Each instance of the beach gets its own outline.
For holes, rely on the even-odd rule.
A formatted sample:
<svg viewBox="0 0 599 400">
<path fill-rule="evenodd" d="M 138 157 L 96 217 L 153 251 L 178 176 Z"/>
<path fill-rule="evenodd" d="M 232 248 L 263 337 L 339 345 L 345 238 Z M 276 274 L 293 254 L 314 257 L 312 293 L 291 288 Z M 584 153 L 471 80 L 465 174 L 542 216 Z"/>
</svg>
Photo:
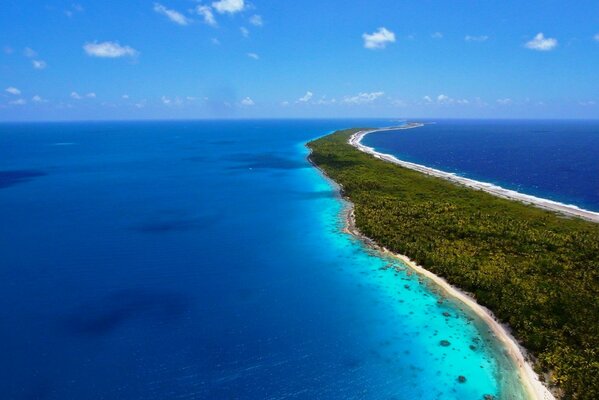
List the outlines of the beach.
<svg viewBox="0 0 599 400">
<path fill-rule="evenodd" d="M 372 148 L 361 143 L 364 137 L 371 133 L 379 131 L 402 130 L 417 128 L 425 125 L 421 123 L 408 123 L 407 125 L 398 127 L 391 127 L 360 131 L 352 135 L 348 143 L 361 151 L 372 155 L 377 158 L 429 175 L 437 177 L 477 190 L 482 190 L 495 196 L 528 204 L 550 211 L 571 217 L 577 217 L 594 222 L 599 223 L 599 213 L 583 209 L 573 205 L 566 204 L 551 200 L 529 195 L 488 183 L 475 180 L 459 176 L 455 174 L 428 167 L 418 164 L 401 160 L 392 155 L 381 153 Z"/>
<path fill-rule="evenodd" d="M 506 354 L 511 358 L 521 380 L 530 399 L 539 400 L 555 400 L 556 398 L 552 393 L 541 381 L 533 369 L 528 353 L 518 342 L 511 332 L 509 326 L 498 321 L 492 312 L 487 308 L 478 304 L 471 295 L 448 283 L 445 279 L 433 273 L 416 263 L 407 256 L 389 251 L 361 233 L 356 226 L 353 205 L 346 197 L 347 206 L 345 212 L 345 224 L 344 231 L 353 236 L 385 256 L 389 256 L 400 261 L 404 265 L 442 291 L 444 295 L 462 304 L 485 323 L 495 338 L 504 346 Z M 392 156 L 378 153 L 370 148 L 360 144 L 360 140 L 369 133 L 384 130 L 413 129 L 424 125 L 419 123 L 411 123 L 406 126 L 385 128 L 366 131 L 360 131 L 352 135 L 349 143 L 361 150 L 380 158 L 404 166 L 404 162 Z M 312 163 L 338 190 L 342 195 L 342 187 L 333 180 L 320 168 L 316 164 Z M 446 173 L 425 167 L 417 166 L 444 174 Z M 420 172 L 425 172 L 419 169 L 407 166 Z M 416 166 L 418 164 L 405 163 Z M 436 176 L 433 173 L 427 173 Z M 507 198 L 511 197 L 501 196 Z"/>
<path fill-rule="evenodd" d="M 383 254 L 394 258 L 437 287 L 447 296 L 461 303 L 471 311 L 487 325 L 495 338 L 502 343 L 508 356 L 512 359 L 515 366 L 528 394 L 530 399 L 539 400 L 555 400 L 555 397 L 541 381 L 533 369 L 531 363 L 527 361 L 528 355 L 526 351 L 518 342 L 512 334 L 508 326 L 498 321 L 490 310 L 476 302 L 472 296 L 449 283 L 443 278 L 429 271 L 416 263 L 405 255 L 394 253 L 383 247 L 377 245 L 374 241 L 360 233 L 356 226 L 352 203 L 348 202 L 345 221 L 345 231 L 361 240 Z"/>
</svg>

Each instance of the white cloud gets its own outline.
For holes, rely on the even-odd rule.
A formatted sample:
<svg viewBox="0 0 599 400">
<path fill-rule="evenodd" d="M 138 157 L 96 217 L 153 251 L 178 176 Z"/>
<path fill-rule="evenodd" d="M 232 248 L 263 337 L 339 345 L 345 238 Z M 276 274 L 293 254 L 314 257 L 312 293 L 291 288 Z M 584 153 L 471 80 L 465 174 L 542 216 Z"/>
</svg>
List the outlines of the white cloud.
<svg viewBox="0 0 599 400">
<path fill-rule="evenodd" d="M 84 50 L 89 56 L 105 58 L 116 58 L 128 56 L 133 57 L 137 56 L 140 53 L 138 51 L 128 46 L 122 46 L 117 42 L 113 42 L 107 41 L 99 43 L 95 42 L 91 43 L 86 43 L 83 47 Z"/>
<path fill-rule="evenodd" d="M 28 58 L 33 58 L 37 56 L 37 52 L 34 50 L 28 47 L 25 47 L 23 51 L 23 55 Z"/>
<path fill-rule="evenodd" d="M 202 16 L 204 24 L 205 23 L 211 26 L 216 26 L 217 24 L 216 20 L 212 11 L 211 7 L 204 5 L 198 5 L 196 8 L 196 13 L 201 16 Z"/>
<path fill-rule="evenodd" d="M 211 41 L 212 44 L 215 45 L 219 45 L 221 44 L 219 40 L 216 38 L 212 38 Z"/>
<path fill-rule="evenodd" d="M 169 98 L 165 96 L 162 96 L 161 99 L 162 103 L 166 105 L 170 105 L 172 102 L 173 101 Z"/>
<path fill-rule="evenodd" d="M 470 42 L 484 42 L 488 40 L 490 38 L 486 35 L 474 36 L 470 35 L 466 35 L 464 39 L 465 41 Z"/>
<path fill-rule="evenodd" d="M 42 98 L 42 97 L 38 95 L 34 95 L 32 98 L 32 101 L 35 103 L 39 103 L 46 102 L 48 101 Z"/>
<path fill-rule="evenodd" d="M 594 35 L 593 39 L 598 42 L 599 42 L 599 33 L 598 33 Z"/>
<path fill-rule="evenodd" d="M 427 95 L 423 97 L 423 100 L 427 103 L 432 103 L 432 100 L 430 96 Z"/>
<path fill-rule="evenodd" d="M 453 99 L 452 99 L 448 96 L 444 94 L 441 94 L 437 96 L 437 102 L 440 103 L 449 103 L 453 102 Z"/>
<path fill-rule="evenodd" d="M 381 27 L 376 31 L 371 34 L 365 33 L 362 36 L 364 43 L 364 47 L 368 49 L 384 49 L 389 43 L 393 43 L 396 41 L 395 34 L 384 27 Z"/>
<path fill-rule="evenodd" d="M 32 64 L 34 68 L 39 70 L 44 69 L 46 68 L 47 64 L 45 61 L 41 60 L 32 60 Z"/>
<path fill-rule="evenodd" d="M 307 91 L 305 95 L 298 99 L 298 102 L 307 102 L 313 97 L 313 93 L 311 91 Z"/>
<path fill-rule="evenodd" d="M 259 58 L 260 58 L 258 54 L 254 53 L 247 53 L 247 56 L 250 58 L 257 60 L 259 60 Z"/>
<path fill-rule="evenodd" d="M 212 3 L 213 8 L 218 12 L 222 14 L 227 13 L 233 14 L 244 10 L 245 6 L 244 0 L 220 0 Z"/>
<path fill-rule="evenodd" d="M 158 13 L 167 17 L 171 21 L 177 24 L 185 26 L 189 24 L 190 20 L 182 14 L 175 10 L 169 9 L 162 5 L 158 3 L 154 3 L 153 10 Z"/>
<path fill-rule="evenodd" d="M 18 100 L 10 101 L 9 104 L 14 105 L 24 105 L 26 104 L 26 100 L 22 99 L 16 99 Z"/>
<path fill-rule="evenodd" d="M 289 106 L 290 102 L 289 104 L 289 101 L 283 101 L 282 103 L 281 101 L 281 106 L 285 107 Z"/>
<path fill-rule="evenodd" d="M 129 95 L 125 94 L 124 93 L 121 97 L 121 98 L 126 100 L 129 99 Z"/>
<path fill-rule="evenodd" d="M 346 96 L 343 100 L 344 103 L 351 104 L 362 104 L 371 103 L 380 97 L 384 95 L 384 92 L 373 92 L 369 93 L 360 93 L 354 96 Z"/>
<path fill-rule="evenodd" d="M 431 34 L 431 38 L 436 39 L 442 39 L 444 35 L 442 34 L 444 33 L 439 32 L 435 32 Z"/>
<path fill-rule="evenodd" d="M 250 24 L 259 27 L 263 26 L 263 20 L 261 16 L 256 14 L 256 15 L 251 16 L 249 20 Z"/>
<path fill-rule="evenodd" d="M 241 102 L 242 105 L 247 106 L 251 106 L 255 105 L 254 101 L 249 97 L 245 97 Z"/>
<path fill-rule="evenodd" d="M 93 92 L 88 93 L 84 95 L 80 95 L 80 94 L 74 91 L 72 93 L 71 91 L 70 97 L 76 100 L 81 100 L 85 98 L 96 98 L 96 94 Z"/>
<path fill-rule="evenodd" d="M 538 51 L 549 51 L 554 49 L 558 45 L 558 41 L 554 38 L 546 38 L 543 33 L 538 33 L 533 39 L 525 43 L 526 48 Z"/>
<path fill-rule="evenodd" d="M 580 100 L 579 105 L 586 107 L 591 106 L 595 106 L 597 104 L 596 102 L 591 100 L 592 101 L 581 101 Z"/>
<path fill-rule="evenodd" d="M 14 87 L 9 87 L 5 89 L 5 91 L 13 95 L 20 95 L 21 93 L 22 92 L 18 89 Z"/>
<path fill-rule="evenodd" d="M 502 99 L 497 99 L 496 102 L 501 105 L 509 105 L 513 103 L 512 99 L 508 98 L 500 98 Z"/>
<path fill-rule="evenodd" d="M 248 29 L 244 27 L 240 27 L 240 31 L 242 35 L 243 36 L 247 38 L 247 36 L 248 38 L 250 33 Z"/>
</svg>

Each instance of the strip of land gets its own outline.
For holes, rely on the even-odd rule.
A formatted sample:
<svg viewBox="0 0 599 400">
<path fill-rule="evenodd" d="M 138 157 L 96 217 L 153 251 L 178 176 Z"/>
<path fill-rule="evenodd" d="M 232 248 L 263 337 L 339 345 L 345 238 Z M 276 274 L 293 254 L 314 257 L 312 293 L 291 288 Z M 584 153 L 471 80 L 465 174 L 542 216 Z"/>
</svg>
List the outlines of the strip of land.
<svg viewBox="0 0 599 400">
<path fill-rule="evenodd" d="M 437 284 L 476 312 L 505 344 L 508 351 L 516 362 L 532 399 L 550 399 L 549 387 L 559 397 L 581 399 L 599 399 L 599 229 L 599 225 L 580 218 L 566 218 L 562 214 L 514 201 L 439 176 L 391 162 L 356 148 L 349 140 L 371 130 L 352 129 L 334 133 L 309 143 L 311 161 L 339 184 L 345 197 L 351 201 L 355 218 L 355 233 L 371 240 L 381 248 L 397 255 L 410 267 Z M 537 372 L 546 385 L 539 383 Z M 518 343 L 529 351 L 527 356 Z"/>
<path fill-rule="evenodd" d="M 384 128 L 372 130 L 365 130 L 357 132 L 351 136 L 348 143 L 360 150 L 383 160 L 397 164 L 410 169 L 457 183 L 473 189 L 482 190 L 493 195 L 507 199 L 514 200 L 529 204 L 551 211 L 561 213 L 565 215 L 579 217 L 590 221 L 599 223 L 599 213 L 579 208 L 577 206 L 565 204 L 547 199 L 540 198 L 504 188 L 492 184 L 474 180 L 418 164 L 401 160 L 392 155 L 378 152 L 374 149 L 363 144 L 361 142 L 366 135 L 379 131 L 400 130 L 415 128 L 423 126 L 423 124 L 417 123 L 411 123 L 404 126 Z"/>
</svg>

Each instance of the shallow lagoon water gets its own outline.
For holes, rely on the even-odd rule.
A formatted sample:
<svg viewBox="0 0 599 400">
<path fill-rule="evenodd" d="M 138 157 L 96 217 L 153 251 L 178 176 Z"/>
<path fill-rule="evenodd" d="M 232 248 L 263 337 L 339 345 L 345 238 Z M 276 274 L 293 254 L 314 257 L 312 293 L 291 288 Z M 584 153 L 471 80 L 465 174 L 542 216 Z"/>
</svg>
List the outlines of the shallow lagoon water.
<svg viewBox="0 0 599 400">
<path fill-rule="evenodd" d="M 342 231 L 344 205 L 332 185 L 306 161 L 305 142 L 335 129 L 356 126 L 386 126 L 394 123 L 386 120 L 325 120 L 321 121 L 138 122 L 0 125 L 0 241 L 3 250 L 0 265 L 0 353 L 0 391 L 6 399 L 482 399 L 484 394 L 517 399 L 522 395 L 512 368 L 494 339 L 466 312 L 442 297 L 395 261 L 384 258 Z M 387 268 L 391 262 L 401 269 Z"/>
</svg>

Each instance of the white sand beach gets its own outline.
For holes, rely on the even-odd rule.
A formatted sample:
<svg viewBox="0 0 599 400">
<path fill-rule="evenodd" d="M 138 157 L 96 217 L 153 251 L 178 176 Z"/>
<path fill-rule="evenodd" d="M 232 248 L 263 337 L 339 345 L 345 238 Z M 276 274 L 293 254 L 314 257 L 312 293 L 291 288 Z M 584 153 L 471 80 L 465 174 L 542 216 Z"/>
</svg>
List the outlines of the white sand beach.
<svg viewBox="0 0 599 400">
<path fill-rule="evenodd" d="M 599 213 L 579 208 L 574 205 L 570 205 L 521 193 L 516 191 L 507 189 L 488 183 L 478 181 L 414 163 L 401 160 L 392 155 L 381 153 L 370 147 L 364 145 L 361 142 L 365 136 L 371 133 L 379 131 L 400 130 L 411 129 L 420 127 L 424 125 L 420 123 L 410 123 L 405 126 L 383 128 L 357 132 L 350 137 L 349 144 L 364 152 L 372 155 L 380 159 L 429 175 L 441 178 L 477 190 L 481 190 L 502 198 L 518 201 L 561 214 L 572 217 L 577 217 L 594 222 L 599 223 Z"/>
</svg>

